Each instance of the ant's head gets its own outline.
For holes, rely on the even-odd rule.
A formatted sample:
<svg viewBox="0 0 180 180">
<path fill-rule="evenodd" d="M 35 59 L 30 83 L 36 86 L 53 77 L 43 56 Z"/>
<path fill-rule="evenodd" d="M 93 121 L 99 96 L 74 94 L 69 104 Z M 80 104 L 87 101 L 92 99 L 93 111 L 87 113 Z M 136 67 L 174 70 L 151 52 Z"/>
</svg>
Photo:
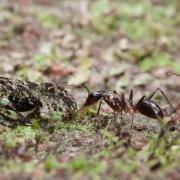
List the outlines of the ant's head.
<svg viewBox="0 0 180 180">
<path fill-rule="evenodd" d="M 84 105 L 85 106 L 83 107 L 88 106 L 92 105 L 96 103 L 102 98 L 105 91 L 96 91 L 94 92 L 88 93 L 88 96 Z"/>
<path fill-rule="evenodd" d="M 82 86 L 87 90 L 88 94 L 88 98 L 87 96 L 84 106 L 83 104 L 83 107 L 92 105 L 96 103 L 102 98 L 105 91 L 97 91 L 91 92 L 87 86 L 85 85 Z"/>
</svg>

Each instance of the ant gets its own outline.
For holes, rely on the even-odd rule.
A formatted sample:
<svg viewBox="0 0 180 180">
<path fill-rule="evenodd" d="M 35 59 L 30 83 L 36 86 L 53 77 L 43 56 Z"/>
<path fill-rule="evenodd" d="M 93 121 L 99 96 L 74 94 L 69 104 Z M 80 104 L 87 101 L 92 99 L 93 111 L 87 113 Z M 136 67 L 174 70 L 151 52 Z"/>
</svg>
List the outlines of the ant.
<svg viewBox="0 0 180 180">
<path fill-rule="evenodd" d="M 154 95 L 159 91 L 160 91 L 163 96 L 174 112 L 176 112 L 174 108 L 167 97 L 164 93 L 159 87 L 148 96 L 142 96 L 138 102 L 134 105 L 133 100 L 133 90 L 130 91 L 129 99 L 126 99 L 124 93 L 120 94 L 119 94 L 115 91 L 108 93 L 104 91 L 95 91 L 93 92 L 88 89 L 84 84 L 84 88 L 88 91 L 88 96 L 83 106 L 84 107 L 86 107 L 94 104 L 100 101 L 99 106 L 97 112 L 97 117 L 99 114 L 102 102 L 103 101 L 105 101 L 110 108 L 116 113 L 115 117 L 115 121 L 116 121 L 117 115 L 121 114 L 121 122 L 122 120 L 122 116 L 123 112 L 126 113 L 130 113 L 132 117 L 131 120 L 131 129 L 133 126 L 133 114 L 137 111 L 138 111 L 145 116 L 154 119 L 162 120 L 164 116 L 163 112 L 160 106 L 155 102 L 151 100 Z"/>
</svg>

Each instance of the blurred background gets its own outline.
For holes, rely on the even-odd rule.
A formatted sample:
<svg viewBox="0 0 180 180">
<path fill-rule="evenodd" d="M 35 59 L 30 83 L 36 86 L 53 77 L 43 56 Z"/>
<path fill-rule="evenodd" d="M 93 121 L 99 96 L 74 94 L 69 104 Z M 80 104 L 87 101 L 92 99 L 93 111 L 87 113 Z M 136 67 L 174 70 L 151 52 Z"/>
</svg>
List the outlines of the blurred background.
<svg viewBox="0 0 180 180">
<path fill-rule="evenodd" d="M 24 80 L 28 80 L 39 83 L 44 82 L 51 82 L 78 85 L 85 83 L 93 90 L 101 90 L 123 92 L 128 96 L 130 89 L 134 89 L 135 102 L 144 95 L 148 95 L 157 88 L 161 88 L 170 100 L 174 107 L 180 108 L 180 77 L 166 74 L 170 71 L 180 73 L 180 0 L 0 0 L 0 76 Z M 41 129 L 38 123 L 42 118 L 33 119 L 32 126 L 19 126 L 13 129 L 0 125 L 0 179 L 83 179 L 95 180 L 106 179 L 154 179 L 179 180 L 180 171 L 179 166 L 179 141 L 175 142 L 178 133 L 175 129 L 168 133 L 166 138 L 157 144 L 157 140 L 160 126 L 158 121 L 146 117 L 136 112 L 134 119 L 134 128 L 130 129 L 130 119 L 126 114 L 123 118 L 123 125 L 120 130 L 111 124 L 110 128 L 105 128 L 107 124 L 113 117 L 112 110 L 104 103 L 99 117 L 103 127 L 97 132 L 94 127 L 95 114 L 97 110 L 96 106 L 88 108 L 83 113 L 79 113 L 76 121 L 63 122 L 61 112 L 48 121 L 47 127 Z M 179 115 L 171 115 L 169 105 L 163 100 L 162 96 L 157 94 L 155 101 L 170 116 L 165 118 L 166 122 L 174 123 L 179 122 Z M 66 88 L 73 91 L 73 95 L 77 100 L 79 104 L 84 103 L 87 93 L 83 88 Z M 155 154 L 151 157 L 151 153 L 156 150 Z M 9 115 L 6 108 L 5 114 Z M 3 115 L 0 107 L 0 113 Z"/>
<path fill-rule="evenodd" d="M 125 0 L 40 0 L 0 0 L 0 72 L 1 76 L 11 77 L 39 82 L 46 81 L 79 85 L 85 82 L 94 89 L 116 90 L 120 92 L 124 90 L 132 88 L 136 89 L 136 95 L 141 97 L 142 93 L 150 92 L 158 87 L 169 91 L 170 96 L 176 98 L 179 90 L 179 82 L 180 78 L 166 75 L 168 71 L 180 73 L 180 43 L 179 39 L 180 35 L 180 0 Z"/>
</svg>

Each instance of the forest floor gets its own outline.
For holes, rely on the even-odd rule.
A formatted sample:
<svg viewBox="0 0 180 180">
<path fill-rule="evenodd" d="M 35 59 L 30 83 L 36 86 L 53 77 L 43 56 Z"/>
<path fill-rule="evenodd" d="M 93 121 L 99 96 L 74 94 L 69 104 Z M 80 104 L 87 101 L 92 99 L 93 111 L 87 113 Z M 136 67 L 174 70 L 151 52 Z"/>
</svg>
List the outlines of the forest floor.
<svg viewBox="0 0 180 180">
<path fill-rule="evenodd" d="M 17 0 L 16 2 L 8 0 L 0 0 L 0 72 L 1 76 L 24 80 L 29 80 L 37 83 L 44 82 L 52 82 L 79 85 L 85 83 L 93 90 L 105 90 L 109 92 L 115 90 L 119 93 L 124 92 L 127 99 L 131 89 L 134 88 L 134 102 L 158 88 L 162 89 L 177 110 L 177 114 L 171 114 L 171 109 L 159 92 L 153 99 L 162 107 L 167 116 L 162 120 L 164 124 L 170 121 L 177 124 L 177 128 L 170 128 L 159 140 L 160 126 L 158 120 L 148 118 L 139 113 L 135 114 L 133 127 L 131 130 L 131 119 L 129 115 L 124 114 L 123 123 L 117 129 L 113 122 L 113 111 L 104 103 L 98 119 L 99 127 L 94 127 L 95 116 L 97 109 L 96 105 L 89 107 L 78 113 L 74 120 L 63 122 L 60 117 L 52 118 L 52 126 L 45 130 L 39 127 L 37 123 L 33 123 L 32 126 L 19 126 L 12 128 L 0 125 L 0 179 L 98 179 L 160 179 L 173 180 L 180 179 L 180 140 L 178 132 L 180 120 L 179 116 L 180 102 L 180 76 L 168 75 L 169 71 L 180 73 L 180 20 L 180 0 L 140 0 L 135 2 L 131 0 L 121 1 L 109 0 L 61 0 L 39 0 L 35 1 L 27 0 Z M 69 88 L 80 108 L 87 96 L 86 91 L 80 88 Z"/>
</svg>

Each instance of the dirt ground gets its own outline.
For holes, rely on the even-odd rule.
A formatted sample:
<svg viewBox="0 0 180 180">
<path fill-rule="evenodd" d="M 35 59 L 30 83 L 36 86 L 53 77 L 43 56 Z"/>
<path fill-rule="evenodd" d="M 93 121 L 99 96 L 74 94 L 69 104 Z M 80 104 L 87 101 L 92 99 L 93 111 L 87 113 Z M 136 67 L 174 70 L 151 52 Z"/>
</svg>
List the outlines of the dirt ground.
<svg viewBox="0 0 180 180">
<path fill-rule="evenodd" d="M 44 82 L 53 82 L 80 86 L 84 83 L 93 91 L 102 90 L 109 92 L 116 90 L 120 95 L 123 91 L 127 99 L 132 88 L 134 92 L 134 104 L 144 95 L 148 95 L 157 88 L 161 88 L 178 112 L 172 114 L 171 108 L 159 92 L 153 99 L 163 109 L 165 116 L 163 123 L 164 127 L 168 122 L 168 130 L 160 136 L 161 127 L 158 120 L 146 117 L 139 113 L 135 113 L 133 126 L 131 130 L 131 116 L 127 114 L 123 115 L 123 122 L 117 126 L 114 122 L 113 110 L 104 102 L 98 118 L 96 117 L 97 105 L 88 107 L 78 112 L 73 120 L 63 121 L 62 117 L 51 118 L 45 128 L 41 128 L 38 123 L 38 119 L 32 119 L 32 126 L 26 126 L 22 125 L 12 128 L 0 124 L 0 179 L 4 180 L 9 179 L 93 179 L 153 179 L 180 180 L 180 140 L 179 136 L 180 112 L 180 76 L 168 75 L 168 72 L 180 73 L 180 13 L 180 0 L 158 0 L 118 0 L 40 0 L 35 1 L 30 0 L 0 0 L 0 76 L 23 80 L 29 80 L 37 83 Z M 75 98 L 80 108 L 87 97 L 87 92 L 82 88 L 73 87 L 68 89 Z M 98 122 L 94 128 L 94 121 Z M 170 123 L 176 126 L 172 127 Z"/>
</svg>

